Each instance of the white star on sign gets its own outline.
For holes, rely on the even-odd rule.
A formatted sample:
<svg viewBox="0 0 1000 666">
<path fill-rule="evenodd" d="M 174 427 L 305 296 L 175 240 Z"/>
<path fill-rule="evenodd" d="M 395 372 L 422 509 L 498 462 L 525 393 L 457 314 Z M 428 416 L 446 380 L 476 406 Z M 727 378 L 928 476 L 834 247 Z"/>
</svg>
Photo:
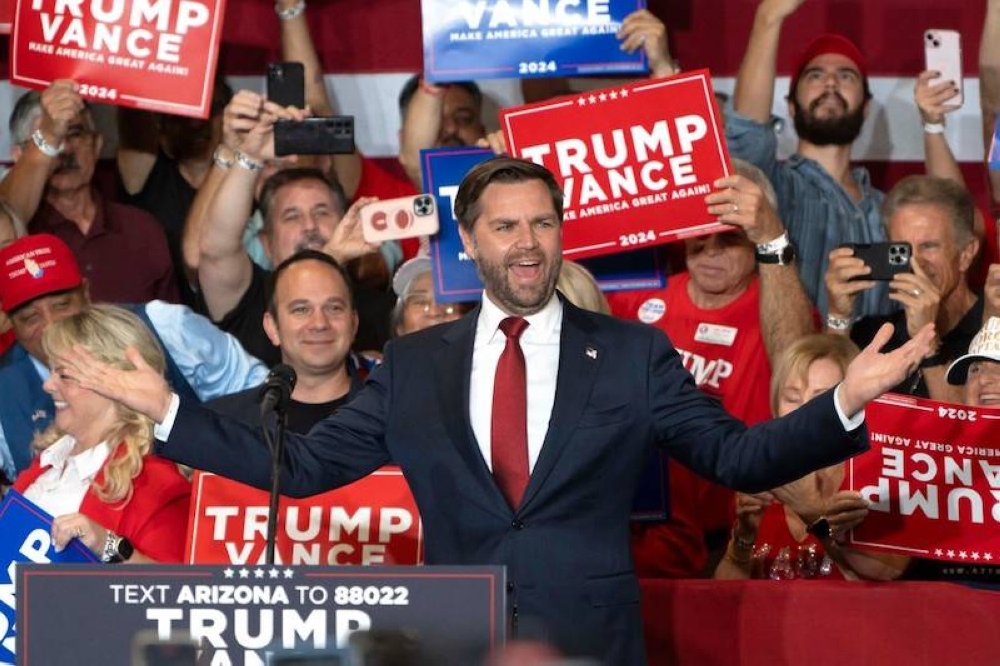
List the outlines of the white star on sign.
<svg viewBox="0 0 1000 666">
<path fill-rule="evenodd" d="M 947 557 L 951 558 L 955 557 L 955 551 L 953 550 L 948 550 L 947 553 Z"/>
<path fill-rule="evenodd" d="M 607 96 L 605 93 L 601 93 L 599 96 L 600 101 L 602 102 L 607 101 Z"/>
<path fill-rule="evenodd" d="M 589 99 L 590 104 L 595 104 L 597 101 L 597 97 L 593 95 L 590 95 L 588 99 Z"/>
<path fill-rule="evenodd" d="M 965 550 L 959 552 L 959 557 L 963 559 L 966 559 L 967 557 L 967 551 L 963 551 Z"/>
<path fill-rule="evenodd" d="M 245 579 L 249 577 L 249 573 L 251 573 L 246 569 L 244 568 L 239 571 L 239 577 Z"/>
<path fill-rule="evenodd" d="M 971 558 L 974 560 L 979 560 L 980 558 L 980 553 L 978 552 L 974 552 L 971 554 Z"/>
<path fill-rule="evenodd" d="M 269 572 L 269 577 L 273 579 L 275 579 L 279 577 L 279 570 L 275 568 L 272 568 Z"/>
<path fill-rule="evenodd" d="M 223 570 L 224 577 L 228 579 L 232 579 L 235 573 L 233 569 L 231 568 L 227 568 Z"/>
<path fill-rule="evenodd" d="M 620 95 L 623 99 L 624 98 L 628 97 L 629 93 L 629 91 L 624 89 L 620 91 Z"/>
<path fill-rule="evenodd" d="M 611 91 L 609 94 L 610 99 L 614 100 L 618 98 L 618 93 L 615 91 Z"/>
<path fill-rule="evenodd" d="M 580 106 L 586 106 L 587 102 L 585 98 L 584 97 L 580 97 L 579 99 L 578 97 L 577 104 Z"/>
<path fill-rule="evenodd" d="M 987 552 L 982 555 L 983 559 L 989 561 L 993 559 L 992 554 L 993 553 Z"/>
<path fill-rule="evenodd" d="M 294 572 L 292 569 L 288 568 L 287 567 L 284 571 L 284 578 L 289 579 L 293 578 Z"/>
<path fill-rule="evenodd" d="M 258 579 L 260 579 L 264 578 L 265 574 L 264 570 L 260 569 L 255 569 L 254 572 L 254 577 Z"/>
<path fill-rule="evenodd" d="M 935 555 L 941 557 L 939 556 L 943 556 L 944 552 L 942 549 L 936 549 L 935 551 Z"/>
</svg>

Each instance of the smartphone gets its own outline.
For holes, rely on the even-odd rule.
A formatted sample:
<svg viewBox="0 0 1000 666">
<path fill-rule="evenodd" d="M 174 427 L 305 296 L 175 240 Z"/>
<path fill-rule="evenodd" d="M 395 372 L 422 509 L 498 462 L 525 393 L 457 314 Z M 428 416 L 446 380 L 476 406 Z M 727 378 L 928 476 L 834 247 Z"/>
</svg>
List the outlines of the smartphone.
<svg viewBox="0 0 1000 666">
<path fill-rule="evenodd" d="M 275 155 L 280 156 L 299 154 L 304 155 L 349 154 L 355 151 L 354 116 L 333 116 L 331 117 L 311 117 L 301 121 L 281 119 L 276 122 L 274 127 L 275 139 Z"/>
<path fill-rule="evenodd" d="M 854 256 L 862 259 L 866 265 L 871 268 L 871 273 L 853 279 L 860 280 L 890 281 L 897 273 L 911 272 L 912 247 L 908 242 L 879 242 L 877 243 L 862 243 L 846 244 L 841 247 L 851 247 L 854 251 Z"/>
<path fill-rule="evenodd" d="M 293 106 L 300 109 L 305 107 L 305 94 L 304 67 L 302 63 L 296 62 L 270 63 L 267 68 L 267 99 L 283 106 Z"/>
<path fill-rule="evenodd" d="M 437 207 L 434 197 L 429 194 L 411 196 L 374 202 L 361 208 L 362 233 L 365 240 L 371 243 L 435 234 L 439 229 L 439 220 Z"/>
<path fill-rule="evenodd" d="M 941 76 L 931 80 L 932 84 L 944 81 L 954 81 L 960 90 L 958 96 L 948 101 L 948 107 L 961 107 L 964 101 L 963 86 L 961 40 L 960 33 L 954 30 L 930 29 L 924 33 L 924 44 L 926 69 L 940 72 Z"/>
</svg>

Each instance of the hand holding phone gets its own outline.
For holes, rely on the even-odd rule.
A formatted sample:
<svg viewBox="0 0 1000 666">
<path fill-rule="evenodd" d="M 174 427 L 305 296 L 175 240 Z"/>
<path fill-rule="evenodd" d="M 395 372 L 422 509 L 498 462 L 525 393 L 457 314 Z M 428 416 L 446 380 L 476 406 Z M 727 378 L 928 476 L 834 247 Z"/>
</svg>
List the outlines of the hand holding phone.
<svg viewBox="0 0 1000 666">
<path fill-rule="evenodd" d="M 855 257 L 860 258 L 872 270 L 869 274 L 852 278 L 852 280 L 863 280 L 890 281 L 899 273 L 912 272 L 910 264 L 912 256 L 912 246 L 907 242 L 880 242 L 876 243 L 855 243 L 845 245 L 853 249 Z"/>
<path fill-rule="evenodd" d="M 400 239 L 435 234 L 439 229 L 439 221 L 437 207 L 434 197 L 428 194 L 379 201 L 365 206 L 360 210 L 363 238 L 370 243 L 379 243 L 386 240 Z"/>
<path fill-rule="evenodd" d="M 961 38 L 959 33 L 953 30 L 931 29 L 924 32 L 924 45 L 926 69 L 940 72 L 940 76 L 929 81 L 932 85 L 947 81 L 953 81 L 958 89 L 958 95 L 947 102 L 948 107 L 957 108 L 963 105 L 963 88 Z"/>
</svg>

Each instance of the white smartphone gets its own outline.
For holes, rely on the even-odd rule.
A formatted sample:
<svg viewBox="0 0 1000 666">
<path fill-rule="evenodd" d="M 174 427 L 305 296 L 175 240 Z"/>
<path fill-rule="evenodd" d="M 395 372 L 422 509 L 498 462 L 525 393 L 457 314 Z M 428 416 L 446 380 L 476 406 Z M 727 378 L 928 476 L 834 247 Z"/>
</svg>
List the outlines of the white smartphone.
<svg viewBox="0 0 1000 666">
<path fill-rule="evenodd" d="M 944 81 L 954 81 L 960 90 L 958 96 L 950 100 L 947 105 L 956 108 L 962 106 L 964 98 L 963 88 L 961 40 L 960 33 L 954 30 L 930 29 L 924 33 L 924 42 L 926 69 L 940 72 L 941 76 L 931 80 L 932 84 Z"/>
<path fill-rule="evenodd" d="M 430 193 L 412 196 L 375 202 L 364 206 L 360 211 L 363 238 L 370 243 L 378 243 L 386 240 L 406 238 L 436 234 L 440 228 L 437 208 L 434 197 Z"/>
</svg>

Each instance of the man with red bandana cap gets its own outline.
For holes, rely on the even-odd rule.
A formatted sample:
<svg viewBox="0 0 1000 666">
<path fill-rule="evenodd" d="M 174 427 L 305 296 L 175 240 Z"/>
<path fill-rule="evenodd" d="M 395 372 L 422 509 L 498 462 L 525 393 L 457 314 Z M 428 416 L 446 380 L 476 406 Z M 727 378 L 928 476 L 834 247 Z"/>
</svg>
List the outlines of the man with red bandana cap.
<svg viewBox="0 0 1000 666">
<path fill-rule="evenodd" d="M 879 212 L 884 194 L 871 186 L 867 170 L 850 167 L 851 149 L 867 116 L 871 97 L 864 56 L 847 37 L 825 33 L 809 44 L 794 63 L 787 99 L 788 111 L 799 138 L 796 152 L 785 162 L 777 161 L 777 137 L 773 129 L 776 118 L 771 114 L 774 96 L 778 44 L 782 24 L 805 0 L 761 0 L 738 76 L 726 133 L 731 154 L 762 168 L 772 181 L 778 194 L 780 216 L 787 228 L 789 241 L 796 247 L 800 277 L 807 292 L 824 317 L 828 314 L 823 282 L 830 251 L 845 243 L 867 243 L 887 240 Z M 894 309 L 882 284 L 858 300 L 853 317 L 886 314 Z"/>
</svg>

